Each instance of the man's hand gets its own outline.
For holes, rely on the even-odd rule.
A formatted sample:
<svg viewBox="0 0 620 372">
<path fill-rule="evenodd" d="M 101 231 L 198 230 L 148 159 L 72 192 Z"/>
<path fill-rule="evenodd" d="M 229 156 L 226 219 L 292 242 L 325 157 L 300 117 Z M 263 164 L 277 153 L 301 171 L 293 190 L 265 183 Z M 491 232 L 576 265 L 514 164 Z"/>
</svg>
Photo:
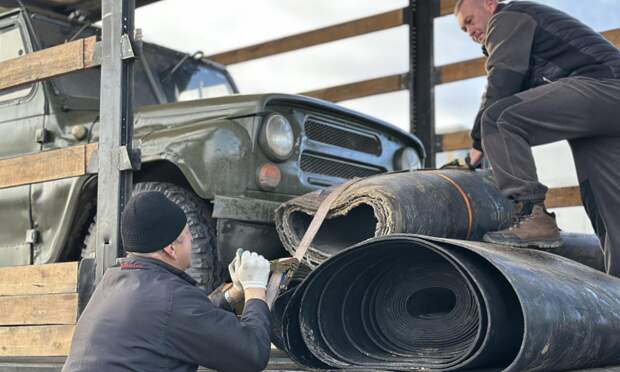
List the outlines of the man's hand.
<svg viewBox="0 0 620 372">
<path fill-rule="evenodd" d="M 469 150 L 469 164 L 470 168 L 477 168 L 481 163 L 484 156 L 483 152 L 473 148 Z"/>
<path fill-rule="evenodd" d="M 270 271 L 270 262 L 268 261 L 262 256 L 254 252 L 244 251 L 241 257 L 239 269 L 236 271 L 240 283 L 245 293 L 245 301 L 254 298 L 264 299 Z"/>
<path fill-rule="evenodd" d="M 243 249 L 239 248 L 236 252 L 235 257 L 228 267 L 229 272 L 234 288 L 239 291 L 243 293 L 243 288 L 239 279 L 239 268 L 241 264 L 241 257 L 243 253 Z"/>
</svg>

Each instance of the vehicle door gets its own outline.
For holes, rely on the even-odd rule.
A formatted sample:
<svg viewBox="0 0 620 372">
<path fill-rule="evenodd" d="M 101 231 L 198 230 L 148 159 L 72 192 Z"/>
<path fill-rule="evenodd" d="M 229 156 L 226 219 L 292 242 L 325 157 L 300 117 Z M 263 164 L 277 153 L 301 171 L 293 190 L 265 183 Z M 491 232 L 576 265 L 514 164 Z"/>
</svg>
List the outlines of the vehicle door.
<svg viewBox="0 0 620 372">
<path fill-rule="evenodd" d="M 32 245 L 27 237 L 32 228 L 30 212 L 30 185 L 19 185 L 26 170 L 21 166 L 20 157 L 35 154 L 41 151 L 41 143 L 37 137 L 42 132 L 45 98 L 41 83 L 34 83 L 8 89 L 0 90 L 0 257 L 0 266 L 23 265 L 32 263 Z M 20 12 L 13 12 L 5 15 L 0 21 L 0 62 L 19 57 L 33 50 Z"/>
</svg>

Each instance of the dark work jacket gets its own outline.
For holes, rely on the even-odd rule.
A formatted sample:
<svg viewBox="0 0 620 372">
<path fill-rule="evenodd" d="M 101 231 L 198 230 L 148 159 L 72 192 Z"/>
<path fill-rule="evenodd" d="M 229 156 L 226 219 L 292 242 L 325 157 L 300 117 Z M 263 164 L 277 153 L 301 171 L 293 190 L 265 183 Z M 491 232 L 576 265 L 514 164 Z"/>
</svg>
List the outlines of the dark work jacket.
<svg viewBox="0 0 620 372">
<path fill-rule="evenodd" d="M 79 319 L 74 335 L 69 356 L 64 365 L 63 372 L 168 371 L 182 372 L 196 371 L 199 365 L 222 371 L 258 371 L 264 369 L 268 361 L 270 352 L 270 314 L 266 303 L 256 299 L 248 301 L 239 321 L 221 294 L 210 299 L 189 275 L 158 260 L 139 257 L 126 259 L 119 267 L 108 269 Z"/>
<path fill-rule="evenodd" d="M 620 79 L 620 51 L 601 35 L 576 19 L 560 11 L 545 5 L 527 1 L 519 1 L 506 4 L 499 4 L 498 9 L 489 21 L 483 50 L 488 57 L 486 62 L 487 78 L 487 87 L 472 132 L 474 148 L 481 150 L 480 122 L 485 110 L 500 99 L 508 97 L 522 91 L 540 86 L 565 77 L 584 76 L 600 79 Z"/>
</svg>

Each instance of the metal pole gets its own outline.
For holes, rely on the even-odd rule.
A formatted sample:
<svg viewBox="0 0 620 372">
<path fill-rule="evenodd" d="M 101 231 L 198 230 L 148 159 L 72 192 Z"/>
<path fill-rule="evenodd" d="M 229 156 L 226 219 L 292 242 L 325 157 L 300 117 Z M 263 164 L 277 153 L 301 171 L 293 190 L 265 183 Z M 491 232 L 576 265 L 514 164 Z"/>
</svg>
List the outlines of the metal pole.
<svg viewBox="0 0 620 372">
<path fill-rule="evenodd" d="M 132 185 L 132 172 L 122 166 L 125 155 L 132 154 L 133 118 L 133 59 L 123 60 L 123 47 L 127 48 L 127 41 L 133 41 L 135 0 L 102 0 L 102 63 L 101 68 L 100 133 L 98 153 L 99 165 L 98 173 L 96 271 L 96 282 L 100 281 L 106 269 L 114 265 L 121 249 L 120 232 L 120 215 L 130 193 Z"/>
<path fill-rule="evenodd" d="M 435 15 L 439 13 L 438 1 L 432 0 L 410 0 L 407 12 L 409 28 L 410 61 L 410 77 L 409 81 L 410 103 L 410 132 L 416 134 L 423 142 L 427 155 L 425 167 L 435 167 L 435 152 L 436 148 L 435 140 L 434 103 L 434 84 L 433 77 L 434 71 L 433 36 Z"/>
</svg>

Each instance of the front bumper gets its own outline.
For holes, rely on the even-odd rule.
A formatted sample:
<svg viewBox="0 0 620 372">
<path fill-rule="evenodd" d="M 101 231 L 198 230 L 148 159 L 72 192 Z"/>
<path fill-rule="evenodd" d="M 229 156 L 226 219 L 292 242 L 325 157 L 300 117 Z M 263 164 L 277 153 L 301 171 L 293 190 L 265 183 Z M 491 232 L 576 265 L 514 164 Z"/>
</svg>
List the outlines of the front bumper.
<svg viewBox="0 0 620 372">
<path fill-rule="evenodd" d="M 258 253 L 270 260 L 286 256 L 287 254 L 277 234 L 274 223 L 274 211 L 281 203 L 257 199 L 217 196 L 214 199 L 213 217 L 217 219 L 217 245 L 218 257 L 222 264 L 226 266 L 231 262 L 237 249 L 241 248 Z"/>
</svg>

